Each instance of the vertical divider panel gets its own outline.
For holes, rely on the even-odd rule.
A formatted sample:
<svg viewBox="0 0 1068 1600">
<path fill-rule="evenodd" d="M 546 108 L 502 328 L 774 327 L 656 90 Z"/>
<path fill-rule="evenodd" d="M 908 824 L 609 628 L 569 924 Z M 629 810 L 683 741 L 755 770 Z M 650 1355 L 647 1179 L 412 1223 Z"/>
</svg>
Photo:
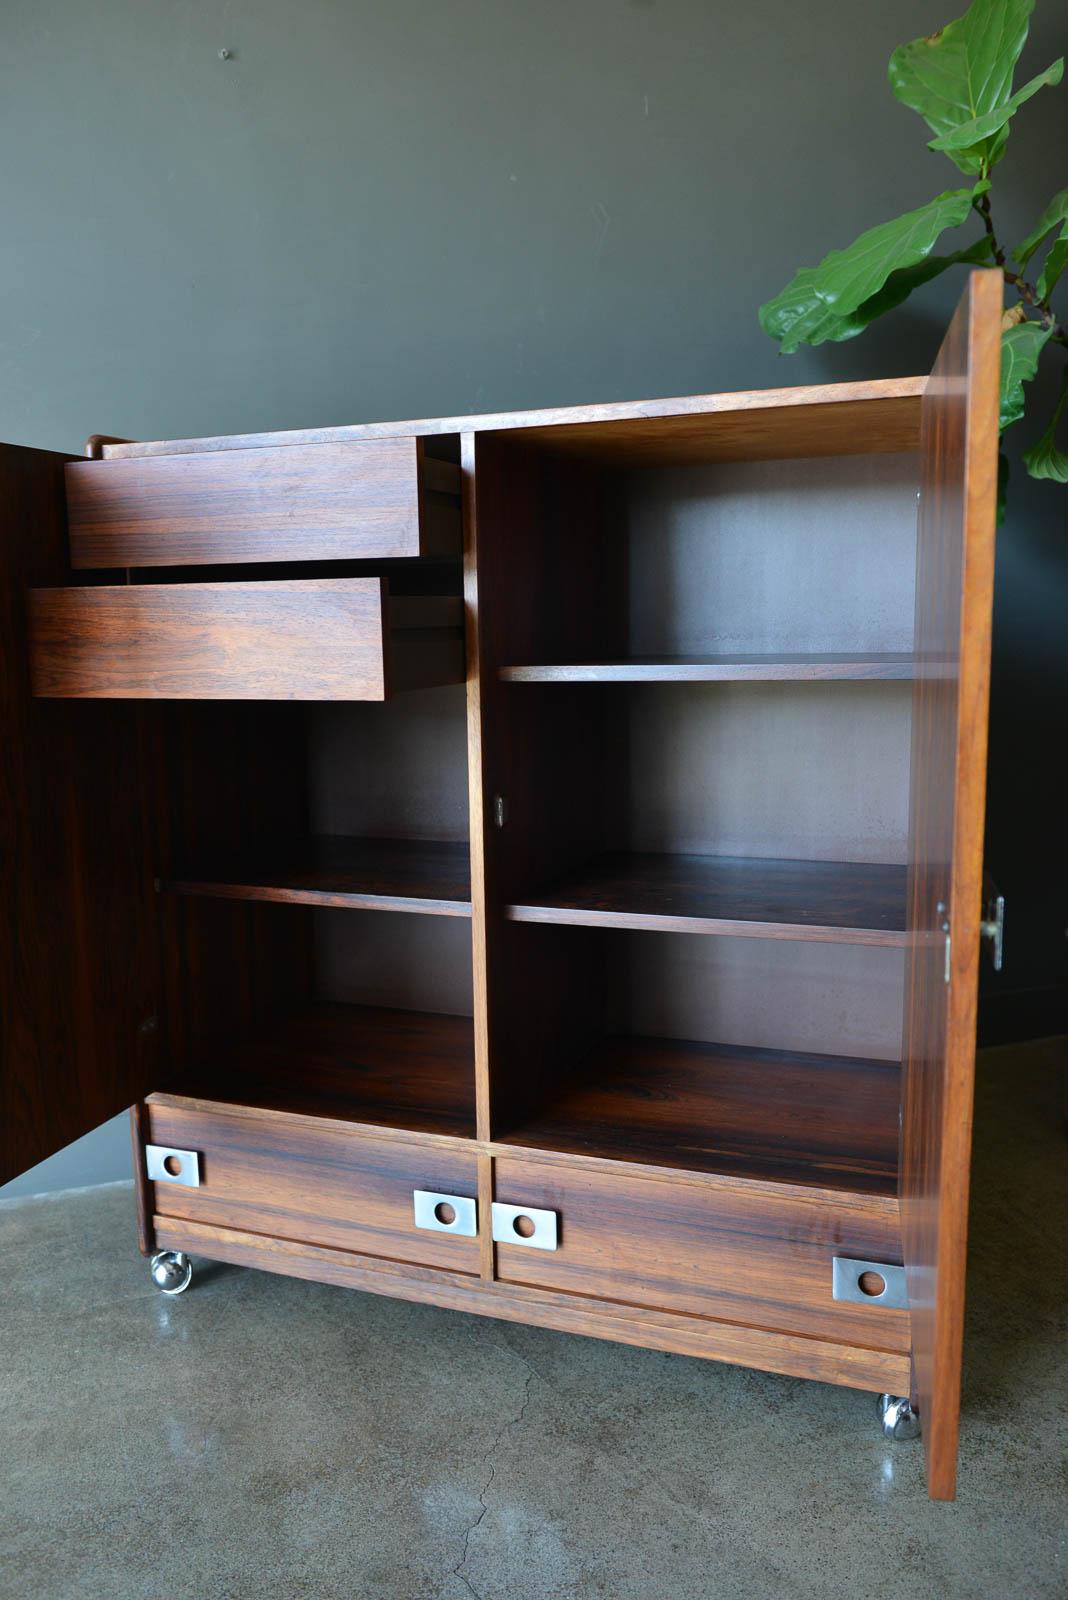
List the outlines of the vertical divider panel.
<svg viewBox="0 0 1068 1600">
<path fill-rule="evenodd" d="M 476 1139 L 486 1142 L 490 1137 L 490 1044 L 489 963 L 487 930 L 487 800 L 483 756 L 483 706 L 491 686 L 484 681 L 485 654 L 481 646 L 482 626 L 479 602 L 479 552 L 476 483 L 476 437 L 467 432 L 461 436 L 464 583 L 470 851 L 473 1005 L 475 1068 Z M 489 1281 L 496 1276 L 496 1250 L 490 1234 L 490 1213 L 493 1197 L 493 1159 L 487 1152 L 479 1152 L 477 1159 L 479 1216 L 480 1276 Z"/>
<path fill-rule="evenodd" d="M 603 702 L 599 691 L 583 684 L 511 685 L 500 682 L 500 668 L 512 660 L 553 659 L 608 649 L 626 619 L 617 588 L 624 574 L 618 548 L 602 536 L 600 475 L 588 463 L 551 455 L 505 434 L 464 435 L 463 456 L 467 512 L 469 629 L 475 591 L 474 639 L 478 658 L 469 657 L 471 755 L 472 917 L 475 946 L 476 1046 L 479 1062 L 479 1137 L 491 1139 L 504 1133 L 525 1107 L 550 1089 L 603 1024 L 599 969 L 604 948 L 574 930 L 508 923 L 504 906 L 544 878 L 573 865 L 602 844 L 604 832 Z"/>
</svg>

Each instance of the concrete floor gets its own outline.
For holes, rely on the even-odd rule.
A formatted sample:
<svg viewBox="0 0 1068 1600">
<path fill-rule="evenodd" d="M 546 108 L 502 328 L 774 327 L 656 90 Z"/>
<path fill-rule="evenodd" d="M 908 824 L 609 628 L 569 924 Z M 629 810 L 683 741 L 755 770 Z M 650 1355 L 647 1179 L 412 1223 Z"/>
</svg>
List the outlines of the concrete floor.
<svg viewBox="0 0 1068 1600">
<path fill-rule="evenodd" d="M 1022 1600 L 1068 1595 L 1068 1250 L 1068 1155 L 1061 1108 L 1067 1043 L 1053 1041 L 988 1052 L 981 1060 L 960 1497 L 955 1506 L 925 1500 L 920 1445 L 887 1446 L 876 1430 L 871 1396 L 203 1263 L 188 1294 L 172 1301 L 154 1291 L 133 1242 L 131 1193 L 124 1185 L 0 1206 L 0 1595 L 16 1600 L 500 1600 L 765 1600 L 794 1597 Z"/>
</svg>

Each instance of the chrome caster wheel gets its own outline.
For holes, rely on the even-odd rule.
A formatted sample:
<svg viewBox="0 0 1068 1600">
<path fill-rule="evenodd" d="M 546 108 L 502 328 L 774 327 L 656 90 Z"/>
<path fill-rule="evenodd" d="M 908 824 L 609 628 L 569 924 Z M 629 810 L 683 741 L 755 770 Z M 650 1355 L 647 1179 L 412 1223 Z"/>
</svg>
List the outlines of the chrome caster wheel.
<svg viewBox="0 0 1068 1600">
<path fill-rule="evenodd" d="M 163 1251 L 153 1256 L 150 1265 L 150 1271 L 153 1282 L 165 1294 L 174 1296 L 183 1292 L 188 1288 L 192 1278 L 192 1263 L 185 1253 L 177 1251 Z"/>
<path fill-rule="evenodd" d="M 888 1439 L 894 1441 L 912 1440 L 920 1437 L 921 1427 L 919 1413 L 913 1407 L 908 1397 L 899 1397 L 889 1394 L 883 1394 L 877 1397 L 877 1409 L 883 1434 Z"/>
</svg>

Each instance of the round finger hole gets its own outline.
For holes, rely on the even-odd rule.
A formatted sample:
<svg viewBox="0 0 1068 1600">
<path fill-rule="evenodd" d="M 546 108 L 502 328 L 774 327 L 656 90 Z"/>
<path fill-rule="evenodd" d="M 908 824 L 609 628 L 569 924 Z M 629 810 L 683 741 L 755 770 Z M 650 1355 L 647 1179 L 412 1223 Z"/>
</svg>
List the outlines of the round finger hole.
<svg viewBox="0 0 1068 1600">
<path fill-rule="evenodd" d="M 867 1270 L 861 1274 L 857 1280 L 859 1288 L 863 1294 L 872 1297 L 877 1297 L 883 1294 L 886 1288 L 886 1281 L 881 1274 L 873 1270 Z"/>
<path fill-rule="evenodd" d="M 531 1217 L 521 1214 L 514 1219 L 512 1224 L 514 1232 L 519 1236 L 525 1239 L 531 1238 L 537 1229 Z"/>
<path fill-rule="evenodd" d="M 165 1171 L 172 1177 L 177 1177 L 181 1174 L 183 1167 L 182 1160 L 176 1155 L 172 1154 L 165 1157 L 162 1164 Z"/>
<path fill-rule="evenodd" d="M 456 1221 L 456 1211 L 454 1206 L 447 1202 L 443 1201 L 436 1204 L 433 1215 L 440 1224 L 448 1226 Z"/>
</svg>

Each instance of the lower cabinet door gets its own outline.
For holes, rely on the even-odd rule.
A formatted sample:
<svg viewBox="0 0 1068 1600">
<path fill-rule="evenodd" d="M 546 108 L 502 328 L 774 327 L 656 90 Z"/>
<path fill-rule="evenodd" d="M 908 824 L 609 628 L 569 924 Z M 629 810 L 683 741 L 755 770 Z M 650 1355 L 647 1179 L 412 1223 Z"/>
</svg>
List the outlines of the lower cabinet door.
<svg viewBox="0 0 1068 1600">
<path fill-rule="evenodd" d="M 478 1239 L 472 1233 L 477 1185 L 475 1154 L 460 1149 L 354 1131 L 330 1122 L 260 1114 L 252 1110 L 181 1106 L 170 1096 L 147 1101 L 150 1174 L 158 1173 L 151 1186 L 154 1214 L 320 1246 L 333 1247 L 414 1264 L 478 1274 Z"/>
<path fill-rule="evenodd" d="M 909 1350 L 909 1312 L 833 1299 L 833 1258 L 900 1264 L 898 1206 L 892 1197 L 789 1188 L 716 1179 L 696 1182 L 581 1169 L 572 1165 L 500 1157 L 496 1160 L 494 1228 L 499 1278 L 505 1282 L 579 1294 L 855 1344 L 893 1353 Z"/>
</svg>

